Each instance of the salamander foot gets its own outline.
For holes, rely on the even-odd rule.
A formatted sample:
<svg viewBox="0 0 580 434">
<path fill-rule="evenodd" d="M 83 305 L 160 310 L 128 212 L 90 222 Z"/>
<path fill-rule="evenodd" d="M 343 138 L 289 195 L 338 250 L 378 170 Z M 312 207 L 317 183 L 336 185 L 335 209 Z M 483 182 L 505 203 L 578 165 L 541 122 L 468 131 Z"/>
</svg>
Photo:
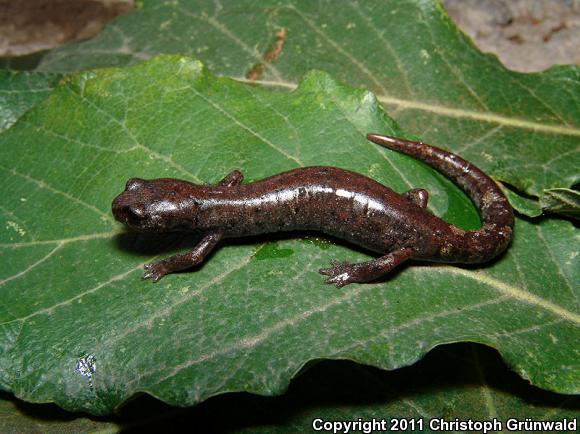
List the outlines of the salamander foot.
<svg viewBox="0 0 580 434">
<path fill-rule="evenodd" d="M 318 273 L 329 276 L 324 282 L 328 284 L 334 284 L 339 288 L 351 283 L 356 283 L 371 282 L 384 276 L 394 268 L 412 257 L 414 251 L 410 248 L 404 247 L 380 257 L 369 261 L 354 264 L 332 260 L 330 268 L 320 269 Z"/>
<path fill-rule="evenodd" d="M 144 265 L 145 272 L 142 276 L 142 279 L 146 279 L 151 278 L 155 282 L 159 281 L 162 277 L 169 273 L 165 266 L 164 261 L 159 261 Z"/>
<path fill-rule="evenodd" d="M 338 289 L 350 283 L 357 282 L 356 275 L 356 269 L 354 265 L 347 262 L 346 261 L 342 262 L 334 260 L 331 260 L 331 268 L 324 268 L 319 270 L 319 273 L 324 275 L 329 276 L 325 281 L 325 283 L 330 284 L 335 284 Z"/>
</svg>

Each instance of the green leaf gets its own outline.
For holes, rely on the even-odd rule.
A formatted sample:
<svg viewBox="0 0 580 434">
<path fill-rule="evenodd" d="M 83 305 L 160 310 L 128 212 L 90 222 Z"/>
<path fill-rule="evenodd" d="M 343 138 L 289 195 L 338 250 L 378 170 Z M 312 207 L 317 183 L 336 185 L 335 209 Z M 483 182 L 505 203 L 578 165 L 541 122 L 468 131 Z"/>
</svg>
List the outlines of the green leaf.
<svg viewBox="0 0 580 434">
<path fill-rule="evenodd" d="M 225 244 L 198 270 L 168 276 L 157 284 L 139 279 L 143 264 L 171 249 L 194 242 L 170 237 L 163 240 L 121 234 L 110 213 L 110 203 L 129 177 L 178 177 L 200 182 L 215 182 L 236 167 L 251 181 L 302 165 L 331 165 L 361 172 L 399 191 L 421 186 L 431 191 L 431 211 L 464 228 L 477 227 L 478 220 L 472 205 L 456 187 L 425 165 L 403 155 L 381 149 L 364 139 L 368 130 L 403 135 L 382 110 L 371 93 L 337 84 L 324 73 L 314 72 L 292 93 L 272 92 L 208 74 L 197 61 L 178 56 L 164 57 L 128 68 L 86 72 L 70 78 L 0 137 L 0 164 L 3 228 L 0 243 L 4 260 L 0 276 L 0 386 L 31 402 L 55 402 L 64 408 L 105 415 L 138 392 L 145 392 L 174 405 L 188 405 L 227 391 L 246 391 L 267 395 L 280 394 L 308 361 L 326 358 L 347 359 L 388 369 L 409 365 L 439 344 L 461 341 L 481 342 L 497 349 L 515 371 L 538 386 L 563 393 L 577 393 L 580 389 L 579 356 L 572 343 L 578 340 L 578 245 L 574 228 L 568 222 L 547 220 L 535 225 L 518 219 L 513 245 L 502 258 L 479 269 L 415 264 L 400 269 L 385 282 L 336 288 L 325 285 L 317 271 L 332 259 L 361 260 L 367 256 L 349 246 L 296 237 L 267 237 Z M 264 249 L 286 252 L 280 255 L 259 253 Z"/>
<path fill-rule="evenodd" d="M 471 344 L 455 344 L 437 348 L 413 366 L 393 371 L 384 371 L 344 361 L 323 361 L 313 365 L 294 380 L 285 394 L 276 398 L 245 394 L 226 394 L 215 397 L 197 406 L 186 408 L 171 407 L 145 396 L 128 403 L 117 414 L 104 418 L 92 419 L 64 412 L 52 405 L 25 404 L 13 399 L 0 402 L 0 431 L 7 432 L 16 430 L 20 433 L 37 432 L 49 433 L 135 430 L 142 427 L 150 431 L 166 431 L 169 423 L 173 430 L 195 430 L 201 432 L 244 432 L 291 433 L 311 431 L 313 420 L 320 418 L 333 421 L 368 421 L 372 418 L 389 421 L 393 418 L 414 419 L 417 425 L 422 420 L 427 433 L 430 418 L 485 420 L 496 418 L 505 424 L 509 418 L 521 420 L 573 420 L 580 409 L 580 398 L 546 392 L 531 386 L 508 369 L 494 350 Z"/>
<path fill-rule="evenodd" d="M 61 76 L 61 74 L 0 71 L 0 133 L 8 128 L 24 113 L 31 107 L 40 101 L 42 101 L 58 82 Z"/>
<path fill-rule="evenodd" d="M 526 197 L 518 194 L 511 189 L 501 184 L 500 183 L 500 187 L 510 202 L 513 207 L 522 214 L 529 217 L 537 217 L 542 215 L 542 208 L 540 204 L 537 200 Z"/>
<path fill-rule="evenodd" d="M 578 191 L 567 189 L 552 189 L 546 190 L 541 202 L 541 206 L 545 211 L 564 215 L 578 219 L 580 218 L 580 194 Z"/>
<path fill-rule="evenodd" d="M 313 68 L 325 70 L 342 82 L 372 90 L 404 130 L 414 134 L 427 142 L 453 150 L 484 169 L 497 180 L 505 181 L 530 197 L 541 198 L 545 189 L 570 187 L 579 181 L 580 91 L 580 69 L 575 66 L 554 68 L 539 74 L 525 74 L 509 71 L 492 55 L 481 53 L 451 22 L 438 1 L 405 0 L 349 2 L 294 0 L 258 2 L 251 0 L 222 3 L 206 0 L 184 0 L 177 2 L 146 1 L 133 13 L 120 17 L 93 40 L 52 51 L 39 63 L 38 70 L 67 71 L 106 66 L 127 65 L 159 53 L 182 53 L 197 56 L 215 73 L 243 80 L 259 64 L 264 65 L 259 86 L 293 89 L 304 75 Z M 282 50 L 271 60 L 265 60 L 273 50 L 279 29 L 285 29 L 286 34 Z M 513 204 L 522 213 L 534 216 L 538 207 L 525 206 L 525 202 L 514 200 Z"/>
</svg>

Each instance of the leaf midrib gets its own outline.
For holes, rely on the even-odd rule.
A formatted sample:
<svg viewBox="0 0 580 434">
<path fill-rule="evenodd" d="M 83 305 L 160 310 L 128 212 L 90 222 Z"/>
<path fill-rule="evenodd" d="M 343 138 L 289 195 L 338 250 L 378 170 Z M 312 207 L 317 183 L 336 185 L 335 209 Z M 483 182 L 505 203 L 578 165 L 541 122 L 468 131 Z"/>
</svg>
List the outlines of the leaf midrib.
<svg viewBox="0 0 580 434">
<path fill-rule="evenodd" d="M 580 128 L 563 125 L 546 125 L 524 119 L 499 115 L 493 113 L 453 108 L 430 103 L 390 96 L 380 81 L 365 65 L 331 38 L 297 8 L 293 6 L 280 6 L 292 11 L 317 34 L 321 37 L 335 50 L 346 58 L 374 83 L 381 92 L 377 97 L 384 104 L 395 105 L 404 109 L 418 110 L 456 118 L 465 118 L 484 122 L 549 133 L 576 136 L 580 136 Z M 282 87 L 293 89 L 297 87 L 296 83 L 283 81 L 280 73 L 271 62 L 265 61 L 255 49 L 251 49 L 246 43 L 223 25 L 213 16 L 198 16 L 181 7 L 176 7 L 183 13 L 210 24 L 236 43 L 256 60 L 263 63 L 275 77 L 278 81 L 260 80 L 251 80 L 241 77 L 229 77 L 238 81 L 273 87 Z M 487 107 L 477 94 L 449 63 L 444 55 L 440 53 L 442 59 L 452 75 L 454 75 L 474 99 L 486 110 Z M 511 79 L 516 85 L 522 87 L 535 99 L 555 116 L 565 122 L 555 110 L 535 95 L 533 91 L 519 81 Z M 398 70 L 403 78 L 407 88 L 410 89 L 407 76 L 400 63 L 400 59 L 394 50 L 381 38 L 388 51 L 394 56 Z M 347 4 L 359 14 L 376 34 L 382 35 L 370 21 L 351 2 Z M 427 26 L 428 31 L 432 30 Z"/>
<path fill-rule="evenodd" d="M 543 124 L 519 118 L 481 112 L 470 110 L 453 108 L 445 106 L 408 99 L 394 97 L 386 95 L 376 94 L 378 100 L 383 103 L 389 105 L 394 105 L 406 109 L 422 111 L 438 114 L 442 114 L 451 117 L 468 119 L 522 129 L 528 129 L 537 132 L 541 132 L 574 136 L 580 136 L 580 128 L 551 124 Z M 294 90 L 299 86 L 296 83 L 284 81 L 258 80 L 252 80 L 242 77 L 231 77 L 223 76 L 243 83 L 256 84 L 266 87 L 279 87 Z M 570 151 L 580 151 L 580 147 Z"/>
</svg>

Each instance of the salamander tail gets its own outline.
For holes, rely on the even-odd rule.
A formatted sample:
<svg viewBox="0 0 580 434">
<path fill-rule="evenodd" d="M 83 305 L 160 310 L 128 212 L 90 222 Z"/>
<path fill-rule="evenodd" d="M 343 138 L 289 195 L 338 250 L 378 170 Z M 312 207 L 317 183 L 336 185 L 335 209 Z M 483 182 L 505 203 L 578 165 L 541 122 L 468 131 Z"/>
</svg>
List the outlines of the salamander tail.
<svg viewBox="0 0 580 434">
<path fill-rule="evenodd" d="M 513 231 L 514 219 L 513 211 L 507 199 L 496 183 L 482 171 L 472 164 L 456 155 L 433 146 L 422 143 L 371 133 L 367 135 L 368 140 L 387 148 L 415 157 L 433 167 L 460 187 L 471 199 L 475 203 L 483 224 L 480 229 L 466 232 L 463 238 L 470 256 L 461 262 L 485 262 L 503 251 L 511 240 Z"/>
</svg>

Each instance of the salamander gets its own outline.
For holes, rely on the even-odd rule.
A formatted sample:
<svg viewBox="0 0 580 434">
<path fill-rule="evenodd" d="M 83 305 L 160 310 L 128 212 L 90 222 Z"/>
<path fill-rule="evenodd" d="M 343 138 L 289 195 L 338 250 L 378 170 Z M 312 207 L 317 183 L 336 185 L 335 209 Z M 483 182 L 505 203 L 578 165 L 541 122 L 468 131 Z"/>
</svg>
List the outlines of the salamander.
<svg viewBox="0 0 580 434">
<path fill-rule="evenodd" d="M 202 231 L 202 238 L 191 251 L 145 265 L 144 277 L 156 281 L 168 274 L 200 264 L 222 239 L 285 231 L 312 230 L 343 239 L 381 255 L 369 261 L 357 263 L 331 261 L 331 267 L 318 270 L 326 277 L 326 282 L 341 287 L 351 283 L 377 280 L 399 265 L 409 260 L 472 264 L 489 261 L 505 250 L 512 238 L 514 221 L 513 210 L 497 184 L 477 167 L 454 154 L 426 144 L 377 134 L 368 134 L 367 139 L 382 146 L 414 157 L 430 165 L 458 185 L 471 199 L 477 207 L 482 223 L 480 229 L 465 231 L 444 221 L 427 210 L 428 192 L 423 189 L 413 189 L 401 194 L 361 174 L 333 167 L 308 167 L 295 169 L 254 182 L 242 185 L 243 175 L 237 170 L 230 173 L 215 186 L 194 184 L 183 180 L 167 178 L 147 180 L 136 178 L 128 179 L 125 189 L 112 203 L 112 212 L 117 220 L 136 231 L 160 233 L 179 231 Z"/>
</svg>

